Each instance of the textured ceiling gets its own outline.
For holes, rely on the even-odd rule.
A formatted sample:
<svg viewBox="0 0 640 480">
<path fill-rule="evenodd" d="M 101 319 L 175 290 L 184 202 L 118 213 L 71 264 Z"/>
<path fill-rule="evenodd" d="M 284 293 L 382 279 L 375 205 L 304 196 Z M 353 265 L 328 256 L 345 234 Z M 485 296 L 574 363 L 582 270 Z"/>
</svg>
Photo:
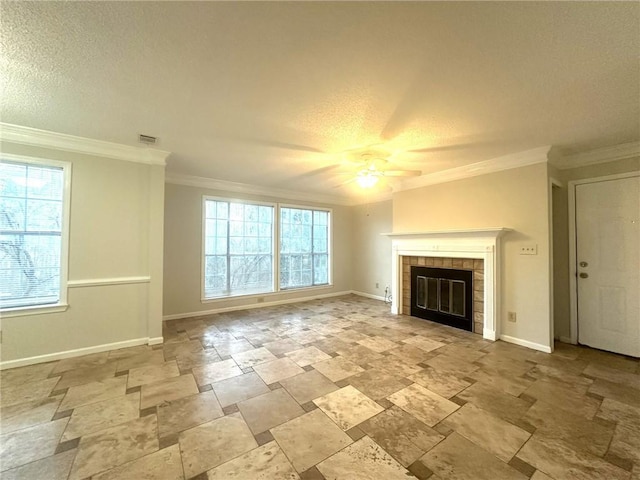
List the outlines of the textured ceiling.
<svg viewBox="0 0 640 480">
<path fill-rule="evenodd" d="M 0 2 L 2 106 L 1 121 L 135 146 L 139 132 L 160 137 L 158 148 L 171 151 L 167 171 L 271 187 L 358 196 L 356 186 L 332 188 L 346 179 L 343 168 L 325 168 L 345 161 L 344 151 L 376 144 L 392 153 L 392 167 L 418 169 L 429 173 L 550 144 L 570 154 L 640 139 L 640 2 L 414 3 L 253 2 L 5 2 Z"/>
</svg>

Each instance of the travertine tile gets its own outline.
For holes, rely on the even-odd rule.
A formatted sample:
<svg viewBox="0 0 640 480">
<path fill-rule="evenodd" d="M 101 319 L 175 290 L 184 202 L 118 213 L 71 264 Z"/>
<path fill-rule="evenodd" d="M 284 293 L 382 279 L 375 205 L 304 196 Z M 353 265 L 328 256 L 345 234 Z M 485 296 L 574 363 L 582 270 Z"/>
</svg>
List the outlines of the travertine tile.
<svg viewBox="0 0 640 480">
<path fill-rule="evenodd" d="M 174 360 L 161 364 L 138 367 L 129 370 L 128 377 L 127 388 L 131 388 L 137 386 L 156 382 L 170 378 L 177 377 L 180 375 L 177 362 Z"/>
<path fill-rule="evenodd" d="M 447 355 L 442 354 L 434 357 L 426 361 L 425 363 L 441 373 L 462 377 L 467 376 L 479 368 L 478 366 L 470 362 Z"/>
<path fill-rule="evenodd" d="M 142 385 L 141 391 L 141 398 L 140 409 L 145 409 L 165 402 L 169 402 L 190 395 L 199 393 L 194 377 L 190 374 L 177 377 L 171 378 L 150 384 Z"/>
<path fill-rule="evenodd" d="M 625 404 L 609 398 L 604 398 L 597 414 L 597 417 L 616 422 L 635 429 L 640 430 L 640 408 Z"/>
<path fill-rule="evenodd" d="M 325 477 L 337 480 L 350 480 L 355 478 L 368 479 L 378 478 L 388 480 L 406 480 L 410 473 L 372 440 L 368 437 L 364 437 L 348 447 L 318 464 L 317 468 Z M 356 477 L 354 472 L 358 472 Z"/>
<path fill-rule="evenodd" d="M 533 383 L 524 393 L 531 397 L 551 403 L 556 407 L 569 412 L 579 414 L 588 419 L 592 419 L 599 407 L 600 401 L 596 399 L 585 396 L 588 386 L 571 385 L 559 382 L 555 380 L 547 380 L 541 379 Z"/>
<path fill-rule="evenodd" d="M 442 347 L 441 347 L 435 351 L 435 353 L 448 355 L 467 362 L 473 362 L 478 361 L 487 355 L 485 352 L 480 351 L 477 349 L 467 347 L 456 344 L 448 344 Z"/>
<path fill-rule="evenodd" d="M 408 338 L 403 341 L 406 344 L 420 349 L 426 352 L 430 352 L 446 345 L 444 343 L 437 341 L 419 335 L 412 337 Z"/>
<path fill-rule="evenodd" d="M 517 423 L 520 418 L 527 412 L 532 403 L 522 399 L 514 397 L 488 385 L 483 383 L 475 383 L 456 395 L 457 397 L 473 404 L 498 416 L 512 423 Z"/>
<path fill-rule="evenodd" d="M 507 463 L 530 437 L 529 433 L 471 404 L 468 403 L 441 422 L 442 425 L 451 429 L 490 452 Z"/>
<path fill-rule="evenodd" d="M 173 343 L 165 342 L 163 348 L 165 360 L 169 360 L 181 354 L 203 352 L 203 348 L 202 343 L 198 340 L 188 340 L 184 341 L 178 342 Z"/>
<path fill-rule="evenodd" d="M 326 360 L 332 359 L 331 357 L 314 346 L 308 346 L 308 347 L 290 352 L 286 353 L 285 355 L 295 362 L 298 366 L 302 367 Z"/>
<path fill-rule="evenodd" d="M 406 387 L 410 381 L 405 381 L 400 377 L 392 375 L 377 369 L 370 369 L 348 378 L 348 382 L 364 394 L 375 400 L 386 397 Z"/>
<path fill-rule="evenodd" d="M 368 348 L 361 345 L 356 346 L 351 346 L 347 349 L 343 350 L 343 349 L 337 351 L 340 355 L 349 360 L 357 364 L 361 365 L 365 365 L 370 363 L 384 358 L 384 356 Z"/>
<path fill-rule="evenodd" d="M 282 339 L 271 342 L 264 343 L 263 347 L 267 348 L 269 351 L 275 355 L 282 355 L 292 351 L 298 350 L 303 348 L 302 344 L 301 344 L 290 339 Z"/>
<path fill-rule="evenodd" d="M 348 430 L 353 427 L 384 410 L 382 407 L 352 386 L 348 386 L 341 389 L 318 398 L 314 399 L 315 404 L 344 431 Z"/>
<path fill-rule="evenodd" d="M 3 471 L 1 476 L 2 480 L 29 480 L 33 479 L 60 480 L 67 480 L 72 464 L 76 454 L 76 450 L 70 450 L 59 454 L 47 457 L 24 465 L 11 470 Z"/>
<path fill-rule="evenodd" d="M 254 435 L 260 433 L 305 413 L 299 405 L 284 389 L 280 388 L 250 399 L 238 403 L 238 407 L 251 431 Z"/>
<path fill-rule="evenodd" d="M 417 373 L 408 376 L 409 379 L 415 382 L 445 398 L 450 398 L 471 385 L 470 383 L 455 376 L 450 374 L 440 372 L 433 368 L 429 367 L 421 370 Z"/>
<path fill-rule="evenodd" d="M 367 420 L 358 426 L 362 430 L 402 465 L 407 467 L 420 458 L 424 453 L 432 448 L 445 437 L 401 409 L 395 406 Z"/>
<path fill-rule="evenodd" d="M 127 378 L 124 376 L 107 379 L 78 386 L 69 388 L 58 410 L 63 411 L 84 405 L 114 398 L 125 395 Z"/>
<path fill-rule="evenodd" d="M 281 358 L 276 360 L 255 366 L 254 370 L 263 380 L 267 384 L 271 384 L 290 377 L 304 372 L 305 371 L 288 358 Z"/>
<path fill-rule="evenodd" d="M 179 354 L 175 357 L 179 368 L 182 371 L 221 361 L 221 359 L 215 349 L 206 350 L 195 352 L 190 352 Z"/>
<path fill-rule="evenodd" d="M 157 425 L 156 415 L 148 415 L 108 429 L 102 430 L 94 434 L 83 437 L 80 442 L 69 480 L 79 480 L 100 473 L 158 450 Z"/>
<path fill-rule="evenodd" d="M 26 383 L 22 383 L 18 381 L 15 383 L 11 382 L 3 383 L 0 393 L 0 405 L 4 407 L 17 404 L 41 400 L 49 395 L 59 380 L 59 377 L 47 378 L 49 379 L 31 381 Z"/>
<path fill-rule="evenodd" d="M 103 473 L 92 476 L 92 480 L 182 480 L 184 479 L 179 446 L 176 444 L 153 453 L 144 456 Z"/>
<path fill-rule="evenodd" d="M 235 353 L 231 355 L 240 368 L 246 368 L 271 361 L 276 360 L 276 357 L 267 348 L 262 347 L 251 350 L 244 351 L 239 353 Z"/>
<path fill-rule="evenodd" d="M 59 420 L 34 426 L 13 432 L 0 435 L 0 470 L 6 470 L 12 469 L 54 454 L 56 448 L 68 421 L 68 417 Z"/>
<path fill-rule="evenodd" d="M 116 370 L 116 361 L 112 361 L 100 365 L 74 369 L 63 372 L 61 378 L 54 388 L 54 390 L 62 390 L 74 386 L 81 385 L 95 381 L 114 377 Z"/>
<path fill-rule="evenodd" d="M 423 456 L 419 461 L 444 479 L 467 480 L 527 480 L 526 476 L 514 469 L 474 443 L 454 432 Z"/>
<path fill-rule="evenodd" d="M 46 379 L 52 372 L 57 363 L 55 362 L 51 362 L 49 363 L 37 364 L 28 366 L 4 370 L 0 371 L 0 385 L 3 389 L 5 385 L 13 385 L 29 383 L 33 381 Z"/>
<path fill-rule="evenodd" d="M 108 360 L 109 352 L 101 352 L 99 353 L 91 354 L 60 360 L 55 366 L 52 373 L 56 374 L 70 370 L 97 366 L 105 364 Z"/>
<path fill-rule="evenodd" d="M 303 404 L 321 396 L 325 395 L 338 389 L 336 385 L 323 375 L 314 369 L 310 371 L 279 381 L 282 385 L 295 399 L 298 403 Z"/>
<path fill-rule="evenodd" d="M 402 409 L 427 425 L 431 427 L 459 408 L 458 405 L 444 398 L 417 384 L 413 384 L 389 396 L 388 399 Z"/>
<path fill-rule="evenodd" d="M 615 432 L 608 451 L 622 458 L 627 459 L 633 462 L 637 465 L 640 465 L 640 430 L 621 425 L 616 425 Z"/>
<path fill-rule="evenodd" d="M 41 399 L 9 406 L 5 407 L 0 410 L 0 432 L 4 434 L 21 429 L 48 422 L 52 419 L 64 395 L 59 395 L 54 397 L 45 397 Z"/>
<path fill-rule="evenodd" d="M 410 344 L 406 344 L 398 348 L 388 350 L 388 353 L 395 356 L 399 358 L 406 363 L 415 364 L 421 363 L 427 360 L 433 356 L 433 354 Z M 406 339 L 404 342 L 406 343 Z"/>
<path fill-rule="evenodd" d="M 374 351 L 380 353 L 400 346 L 396 343 L 383 337 L 377 336 L 369 337 L 365 339 L 358 341 L 357 343 Z"/>
<path fill-rule="evenodd" d="M 536 433 L 540 436 L 561 440 L 570 445 L 573 449 L 586 451 L 598 456 L 604 456 L 611 441 L 614 431 L 614 426 L 605 426 L 601 424 L 564 410 L 556 408 L 555 404 L 542 401 L 537 401 L 522 419 L 537 428 Z"/>
<path fill-rule="evenodd" d="M 544 438 L 534 434 L 516 456 L 556 479 L 569 480 L 620 480 L 629 478 L 629 473 L 595 456 L 585 452 L 577 452 L 561 441 Z"/>
<path fill-rule="evenodd" d="M 407 377 L 421 371 L 422 368 L 414 364 L 406 362 L 395 356 L 387 355 L 384 359 L 378 360 L 370 363 L 370 366 L 377 369 L 398 377 Z"/>
<path fill-rule="evenodd" d="M 257 447 L 258 446 L 248 427 L 238 412 L 212 421 L 185 431 L 180 434 L 179 442 L 185 476 L 188 479 L 224 463 Z"/>
<path fill-rule="evenodd" d="M 233 359 L 228 359 L 226 360 L 204 365 L 193 369 L 193 374 L 197 381 L 198 385 L 210 384 L 229 378 L 240 375 L 242 375 L 242 371 Z"/>
<path fill-rule="evenodd" d="M 162 364 L 165 362 L 164 358 L 164 354 L 162 350 L 149 350 L 124 358 L 118 359 L 117 364 L 116 371 L 119 372 L 133 369 L 138 367 Z"/>
<path fill-rule="evenodd" d="M 341 356 L 338 356 L 331 359 L 313 364 L 312 367 L 334 382 L 341 380 L 361 372 L 365 372 L 363 368 Z"/>
<path fill-rule="evenodd" d="M 306 414 L 289 421 L 271 430 L 274 437 L 295 468 L 297 472 L 305 471 L 353 442 L 351 438 L 347 435 L 318 408 Z"/>
<path fill-rule="evenodd" d="M 269 392 L 269 388 L 255 372 L 252 372 L 216 382 L 212 384 L 213 389 L 222 407 L 237 403 L 257 396 Z"/>
<path fill-rule="evenodd" d="M 205 392 L 187 396 L 177 399 L 164 402 L 159 405 L 157 410 L 158 420 L 158 433 L 160 438 L 162 438 L 210 421 L 223 416 L 223 411 L 213 391 Z"/>
<path fill-rule="evenodd" d="M 250 479 L 255 480 L 270 480 L 274 479 L 291 480 L 296 480 L 300 478 L 291 464 L 278 445 L 274 440 L 241 456 L 227 462 L 207 472 L 208 480 L 231 480 L 235 479 L 240 480 Z"/>
<path fill-rule="evenodd" d="M 82 406 L 75 408 L 62 437 L 62 441 L 68 441 L 83 436 L 133 420 L 139 417 L 140 403 L 140 392 L 130 394 Z"/>
<path fill-rule="evenodd" d="M 553 479 L 544 473 L 539 470 L 536 470 L 532 476 L 530 480 L 555 480 Z"/>
<path fill-rule="evenodd" d="M 598 378 L 589 388 L 589 392 L 635 407 L 640 408 L 640 395 L 638 390 L 621 384 Z"/>
<path fill-rule="evenodd" d="M 512 376 L 499 371 L 492 371 L 491 367 L 484 367 L 469 374 L 468 377 L 480 382 L 501 390 L 506 393 L 515 397 L 519 396 L 531 386 L 534 380 L 517 376 Z"/>
<path fill-rule="evenodd" d="M 252 350 L 255 348 L 250 342 L 244 339 L 239 340 L 229 341 L 222 343 L 214 343 L 214 346 L 218 354 L 222 357 L 231 355 L 235 353 L 240 353 L 245 351 Z"/>
</svg>

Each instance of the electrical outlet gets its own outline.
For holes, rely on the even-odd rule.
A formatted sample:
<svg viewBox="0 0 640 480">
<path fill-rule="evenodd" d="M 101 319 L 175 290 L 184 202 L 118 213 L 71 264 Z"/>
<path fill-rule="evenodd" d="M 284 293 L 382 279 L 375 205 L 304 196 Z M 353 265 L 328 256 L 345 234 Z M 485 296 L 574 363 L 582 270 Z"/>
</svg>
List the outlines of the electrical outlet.
<svg viewBox="0 0 640 480">
<path fill-rule="evenodd" d="M 537 244 L 532 244 L 528 245 L 520 246 L 520 250 L 519 254 L 522 255 L 537 255 Z"/>
<path fill-rule="evenodd" d="M 516 317 L 516 312 L 508 312 L 508 321 L 510 322 L 514 322 L 515 324 L 516 320 L 517 316 Z"/>
<path fill-rule="evenodd" d="M 375 286 L 376 289 L 380 288 L 379 287 L 379 283 L 376 283 Z"/>
</svg>

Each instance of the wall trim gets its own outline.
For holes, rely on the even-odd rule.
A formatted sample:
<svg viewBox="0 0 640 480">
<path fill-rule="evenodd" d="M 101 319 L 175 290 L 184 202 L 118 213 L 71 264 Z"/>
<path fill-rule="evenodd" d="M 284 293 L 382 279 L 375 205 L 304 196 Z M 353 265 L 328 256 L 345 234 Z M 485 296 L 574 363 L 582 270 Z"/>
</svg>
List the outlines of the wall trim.
<svg viewBox="0 0 640 480">
<path fill-rule="evenodd" d="M 185 175 L 167 172 L 165 179 L 166 184 L 167 183 L 223 191 L 249 194 L 254 195 L 262 195 L 277 198 L 310 202 L 348 206 L 354 205 L 354 201 L 349 198 L 323 194 L 288 190 L 214 179 L 203 177 Z"/>
<path fill-rule="evenodd" d="M 552 347 L 532 342 L 515 337 L 510 336 L 506 335 L 500 335 L 500 340 L 510 343 L 547 353 L 552 353 L 553 350 Z"/>
<path fill-rule="evenodd" d="M 152 342 L 157 342 L 160 337 L 151 339 L 143 337 L 124 341 L 87 347 L 30 357 L 0 362 L 0 370 L 2 370 L 30 365 L 54 361 L 91 354 L 148 344 L 150 345 L 157 344 Z"/>
<path fill-rule="evenodd" d="M 151 279 L 150 276 L 134 276 L 130 277 L 123 277 L 103 278 L 91 279 L 69 280 L 67 284 L 69 288 L 91 287 L 96 286 L 124 285 L 129 284 L 150 283 Z"/>
<path fill-rule="evenodd" d="M 400 191 L 453 181 L 487 174 L 509 169 L 518 168 L 535 164 L 547 162 L 549 153 L 551 149 L 550 145 L 533 149 L 466 165 L 436 172 L 429 174 L 404 180 L 401 185 Z"/>
<path fill-rule="evenodd" d="M 559 154 L 553 155 L 550 163 L 560 170 L 564 170 L 598 164 L 627 159 L 636 157 L 640 157 L 640 142 L 631 142 L 627 143 L 601 148 L 585 152 L 564 156 Z"/>
<path fill-rule="evenodd" d="M 226 312 L 253 309 L 265 307 L 309 301 L 318 299 L 334 297 L 348 295 L 354 292 L 350 290 L 343 291 L 288 299 L 276 300 L 268 302 L 259 303 L 244 305 L 239 305 L 185 313 L 165 315 L 163 317 L 163 321 L 197 317 Z"/>
<path fill-rule="evenodd" d="M 0 122 L 0 140 L 17 144 L 55 149 L 70 152 L 93 155 L 106 158 L 150 165 L 166 166 L 166 159 L 171 152 L 156 149 L 143 146 L 138 147 L 65 134 L 33 128 Z"/>
<path fill-rule="evenodd" d="M 384 296 L 376 295 L 358 291 L 351 291 L 351 293 L 360 296 L 372 299 L 383 301 L 385 301 L 385 297 Z"/>
</svg>

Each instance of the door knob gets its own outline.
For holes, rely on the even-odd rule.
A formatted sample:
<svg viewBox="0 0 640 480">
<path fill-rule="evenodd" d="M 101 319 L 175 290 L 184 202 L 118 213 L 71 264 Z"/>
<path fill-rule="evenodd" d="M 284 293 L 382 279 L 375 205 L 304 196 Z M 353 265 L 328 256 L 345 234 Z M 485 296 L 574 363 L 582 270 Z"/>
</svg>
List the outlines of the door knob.
<svg viewBox="0 0 640 480">
<path fill-rule="evenodd" d="M 582 261 L 579 263 L 580 267 L 584 267 L 583 268 L 588 266 L 588 263 L 584 261 Z"/>
<path fill-rule="evenodd" d="M 589 275 L 586 273 L 585 272 L 581 272 L 579 275 L 580 278 L 588 278 Z"/>
</svg>

